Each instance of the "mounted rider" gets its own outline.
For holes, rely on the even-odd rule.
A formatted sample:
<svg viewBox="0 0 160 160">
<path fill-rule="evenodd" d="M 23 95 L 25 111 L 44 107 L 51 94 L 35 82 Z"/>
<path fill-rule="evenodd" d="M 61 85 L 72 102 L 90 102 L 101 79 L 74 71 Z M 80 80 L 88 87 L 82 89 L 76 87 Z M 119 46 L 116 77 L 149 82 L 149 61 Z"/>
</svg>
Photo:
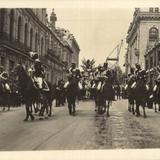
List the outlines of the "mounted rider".
<svg viewBox="0 0 160 160">
<path fill-rule="evenodd" d="M 82 86 L 80 83 L 80 80 L 82 76 L 81 77 L 81 73 L 79 69 L 80 68 L 76 68 L 76 63 L 72 63 L 70 69 L 69 67 L 68 81 L 65 83 L 64 88 L 68 88 L 67 87 L 72 79 L 75 78 L 76 78 L 76 79 L 78 82 L 79 87 L 81 90 Z"/>
<path fill-rule="evenodd" d="M 2 83 L 2 88 L 4 91 L 5 92 L 11 93 L 11 89 L 9 83 L 9 78 L 8 80 L 9 77 L 7 72 L 5 71 L 4 70 L 3 66 L 0 66 L 0 80 Z"/>
<path fill-rule="evenodd" d="M 139 79 L 141 74 L 142 69 L 141 68 L 140 64 L 136 63 L 135 66 L 136 69 L 135 72 L 136 79 Z"/>
<path fill-rule="evenodd" d="M 41 90 L 48 91 L 49 91 L 49 87 L 45 79 L 45 71 L 42 63 L 39 58 L 38 54 L 36 53 L 31 52 L 31 57 L 34 61 L 34 64 L 33 65 L 28 71 L 34 82 L 36 87 Z"/>
<path fill-rule="evenodd" d="M 97 76 L 99 83 L 97 87 L 98 90 L 103 90 L 103 86 L 105 85 L 106 81 L 107 80 L 111 80 L 113 77 L 113 75 L 111 71 L 108 67 L 108 63 L 106 62 L 102 65 L 104 66 L 99 65 L 98 70 L 98 75 L 97 73 L 98 78 Z"/>
</svg>

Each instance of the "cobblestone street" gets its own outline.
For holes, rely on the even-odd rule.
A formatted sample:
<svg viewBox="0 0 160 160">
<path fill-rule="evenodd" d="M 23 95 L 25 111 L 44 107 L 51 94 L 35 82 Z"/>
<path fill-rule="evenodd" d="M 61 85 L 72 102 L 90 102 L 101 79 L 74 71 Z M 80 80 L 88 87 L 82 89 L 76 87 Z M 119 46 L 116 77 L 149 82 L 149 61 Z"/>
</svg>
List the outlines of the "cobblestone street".
<svg viewBox="0 0 160 160">
<path fill-rule="evenodd" d="M 135 148 L 133 149 L 142 148 L 160 148 L 160 113 L 154 113 L 154 109 L 147 109 L 148 117 L 145 119 L 142 117 L 137 118 L 127 111 L 127 100 L 123 100 L 119 101 L 114 101 L 110 109 L 110 117 L 106 117 L 106 115 L 97 115 L 94 110 L 94 102 L 88 101 L 80 102 L 77 108 L 77 112 L 75 117 L 69 116 L 67 107 L 58 107 L 54 108 L 54 116 L 48 119 L 41 121 L 37 119 L 33 122 L 22 122 L 25 115 L 25 111 L 23 107 L 21 108 L 16 108 L 6 112 L 1 112 L 0 115 L 1 126 L 0 127 L 0 150 L 51 150 L 64 149 L 62 150 L 71 149 L 124 149 Z"/>
</svg>

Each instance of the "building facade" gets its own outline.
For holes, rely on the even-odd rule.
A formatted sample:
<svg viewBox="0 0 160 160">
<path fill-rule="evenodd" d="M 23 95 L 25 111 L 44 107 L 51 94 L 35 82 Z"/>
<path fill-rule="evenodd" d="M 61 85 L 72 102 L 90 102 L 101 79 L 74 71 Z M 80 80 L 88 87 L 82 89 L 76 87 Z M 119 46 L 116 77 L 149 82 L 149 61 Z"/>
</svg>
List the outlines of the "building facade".
<svg viewBox="0 0 160 160">
<path fill-rule="evenodd" d="M 130 67 L 135 67 L 135 64 L 138 63 L 142 66 L 143 69 L 145 69 L 145 58 L 146 50 L 152 47 L 159 37 L 159 34 L 157 34 L 158 36 L 156 39 L 154 36 L 155 32 L 159 31 L 160 29 L 160 15 L 159 8 L 146 8 L 144 9 L 136 8 L 134 13 L 133 20 L 130 24 L 128 31 L 128 34 L 126 39 L 128 46 L 125 58 L 126 73 L 127 75 L 130 71 Z"/>
<path fill-rule="evenodd" d="M 20 62 L 26 66 L 27 70 L 31 65 L 33 63 L 29 55 L 29 52 L 37 52 L 40 56 L 41 61 L 43 62 L 46 72 L 46 77 L 49 81 L 56 84 L 58 80 L 63 79 L 65 72 L 68 67 L 64 61 L 64 54 L 72 55 L 72 47 L 66 54 L 65 52 L 68 48 L 61 39 L 56 32 L 56 28 L 55 24 L 57 19 L 56 15 L 53 9 L 50 17 L 50 21 L 48 21 L 47 9 L 43 8 L 39 9 L 33 8 L 35 9 L 26 8 L 20 9 L 22 8 L 9 9 L 5 8 L 1 8 L 0 11 L 0 65 L 2 65 L 9 74 L 12 71 L 15 65 Z M 72 61 L 72 59 L 69 60 Z"/>
<path fill-rule="evenodd" d="M 160 42 L 157 41 L 152 48 L 151 48 L 146 51 L 145 58 L 146 70 L 148 74 L 148 81 L 152 83 L 153 85 L 154 83 L 154 81 L 160 73 Z"/>
</svg>

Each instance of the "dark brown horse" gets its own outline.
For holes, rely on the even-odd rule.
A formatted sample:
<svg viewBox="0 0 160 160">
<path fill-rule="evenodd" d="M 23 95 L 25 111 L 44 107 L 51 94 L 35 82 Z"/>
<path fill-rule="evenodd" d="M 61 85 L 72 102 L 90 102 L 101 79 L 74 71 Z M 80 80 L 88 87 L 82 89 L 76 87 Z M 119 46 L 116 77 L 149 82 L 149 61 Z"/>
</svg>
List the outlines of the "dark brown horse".
<svg viewBox="0 0 160 160">
<path fill-rule="evenodd" d="M 101 86 L 99 90 L 97 87 L 96 99 L 95 97 L 97 107 L 98 109 L 98 113 L 101 114 L 105 114 L 103 113 L 107 112 L 107 116 L 109 116 L 109 109 L 111 104 L 115 97 L 113 86 L 114 81 L 114 77 L 112 71 L 110 70 L 108 70 L 106 74 L 106 77 L 101 79 L 100 79 L 99 83 L 101 83 Z"/>
<path fill-rule="evenodd" d="M 158 81 L 160 80 L 156 81 L 156 83 L 153 88 L 153 98 L 154 106 L 155 108 L 154 107 L 156 113 L 157 111 L 157 104 L 158 106 L 158 111 L 160 111 L 160 81 Z"/>
<path fill-rule="evenodd" d="M 51 84 L 48 83 L 49 88 L 50 86 L 50 91 L 42 91 L 35 87 L 34 83 L 31 77 L 29 76 L 28 75 L 24 68 L 20 63 L 19 65 L 17 65 L 14 72 L 17 80 L 18 82 L 18 90 L 21 94 L 22 95 L 23 103 L 25 104 L 26 112 L 26 119 L 25 117 L 24 121 L 28 121 L 29 118 L 31 118 L 31 120 L 34 120 L 34 117 L 32 113 L 32 106 L 35 102 L 39 102 L 41 104 L 41 108 L 40 111 L 39 116 L 43 116 L 46 109 L 46 113 L 50 115 L 48 116 L 51 116 L 52 108 L 52 102 L 53 98 Z M 50 111 L 48 111 L 48 106 L 50 109 Z"/>
<path fill-rule="evenodd" d="M 8 112 L 10 109 L 11 101 L 10 100 L 11 94 L 11 90 L 7 87 L 10 87 L 8 82 L 3 82 L 5 81 L 0 80 L 0 106 L 3 107 L 3 111 L 5 111 L 5 107 L 8 107 Z"/>
<path fill-rule="evenodd" d="M 78 85 L 78 79 L 75 77 L 69 77 L 69 83 L 67 87 L 66 88 L 66 96 L 68 104 L 69 114 L 75 116 L 76 108 L 75 110 L 76 106 L 76 100 L 78 97 L 79 90 Z"/>
<path fill-rule="evenodd" d="M 145 78 L 141 77 L 136 80 L 136 85 L 134 91 L 136 107 L 136 116 L 140 116 L 140 112 L 139 107 L 142 106 L 143 110 L 143 115 L 145 119 L 146 117 L 146 113 L 145 109 L 147 100 L 148 91 L 148 87 L 147 87 Z"/>
</svg>

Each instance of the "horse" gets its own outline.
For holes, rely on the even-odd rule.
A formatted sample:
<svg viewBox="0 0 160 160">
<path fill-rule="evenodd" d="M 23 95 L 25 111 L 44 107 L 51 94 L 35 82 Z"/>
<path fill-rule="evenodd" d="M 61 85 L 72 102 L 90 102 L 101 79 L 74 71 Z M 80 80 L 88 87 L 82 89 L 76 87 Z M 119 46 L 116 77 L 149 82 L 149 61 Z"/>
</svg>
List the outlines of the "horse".
<svg viewBox="0 0 160 160">
<path fill-rule="evenodd" d="M 1 79 L 0 82 L 0 106 L 3 107 L 3 111 L 5 111 L 5 107 L 8 107 L 8 112 L 10 109 L 10 104 L 11 100 L 10 102 L 11 92 L 10 87 L 8 82 L 3 82 Z"/>
<path fill-rule="evenodd" d="M 110 74 L 108 77 L 104 79 L 102 78 L 99 82 L 98 86 L 97 87 L 97 91 L 95 101 L 96 105 L 98 109 L 98 114 L 104 114 L 106 111 L 107 109 L 107 114 L 108 118 L 110 116 L 109 113 L 109 108 L 111 104 L 114 99 L 114 94 L 113 83 L 113 79 Z"/>
<path fill-rule="evenodd" d="M 105 108 L 105 111 L 104 109 L 105 113 L 107 108 L 107 116 L 110 116 L 109 112 L 110 104 L 111 106 L 112 102 L 115 98 L 115 96 L 114 92 L 115 94 L 113 87 L 113 78 L 109 77 L 105 80 L 105 83 L 103 87 L 103 94 L 105 106 L 104 104 Z"/>
<path fill-rule="evenodd" d="M 154 107 L 156 113 L 157 111 L 157 103 L 158 105 L 158 111 L 160 111 L 160 82 L 158 81 L 156 81 L 156 83 L 153 88 L 153 93 L 152 97 L 153 95 Z"/>
<path fill-rule="evenodd" d="M 31 76 L 28 75 L 23 66 L 24 65 L 19 64 L 15 67 L 14 71 L 16 78 L 18 82 L 18 90 L 21 94 L 23 99 L 23 103 L 25 104 L 26 112 L 26 119 L 25 117 L 24 121 L 28 121 L 30 117 L 32 121 L 33 119 L 34 121 L 34 117 L 32 113 L 32 106 L 35 102 L 39 102 L 41 105 L 41 109 L 39 115 L 40 116 L 44 116 L 45 109 L 48 114 L 48 104 L 50 107 L 50 113 L 49 113 L 51 116 L 51 107 L 52 97 L 51 93 L 52 91 L 49 83 L 48 85 L 50 88 L 50 92 L 42 90 L 39 90 L 35 85 L 31 77 Z"/>
<path fill-rule="evenodd" d="M 30 117 L 32 121 L 33 119 L 34 121 L 34 117 L 32 113 L 32 105 L 35 101 L 35 100 L 38 96 L 38 92 L 36 88 L 35 88 L 32 80 L 30 76 L 28 76 L 28 75 L 24 68 L 21 64 L 19 64 L 15 67 L 14 71 L 16 78 L 17 82 L 18 92 L 20 92 L 22 96 L 23 102 L 25 104 L 26 114 L 26 119 L 25 117 L 24 121 L 28 121 L 29 119 Z"/>
<path fill-rule="evenodd" d="M 134 97 L 134 93 L 135 81 L 135 77 L 132 75 L 131 75 L 126 86 L 125 85 L 125 90 L 127 90 L 128 98 L 128 111 L 133 113 L 133 116 L 135 114 L 134 103 L 135 98 Z"/>
<path fill-rule="evenodd" d="M 139 117 L 140 115 L 139 105 L 140 106 L 142 106 L 143 110 L 143 115 L 145 119 L 147 117 L 146 114 L 145 108 L 146 106 L 148 91 L 148 87 L 146 83 L 146 79 L 142 76 L 142 77 L 137 78 L 136 83 L 134 90 L 134 95 L 136 106 L 136 116 Z"/>
<path fill-rule="evenodd" d="M 76 104 L 76 100 L 78 97 L 79 90 L 78 86 L 79 80 L 75 77 L 69 77 L 69 82 L 67 83 L 69 83 L 66 88 L 65 91 L 66 89 L 65 93 L 66 91 L 66 96 L 68 104 L 69 115 L 71 115 L 75 116 L 76 108 L 75 110 Z"/>
</svg>

